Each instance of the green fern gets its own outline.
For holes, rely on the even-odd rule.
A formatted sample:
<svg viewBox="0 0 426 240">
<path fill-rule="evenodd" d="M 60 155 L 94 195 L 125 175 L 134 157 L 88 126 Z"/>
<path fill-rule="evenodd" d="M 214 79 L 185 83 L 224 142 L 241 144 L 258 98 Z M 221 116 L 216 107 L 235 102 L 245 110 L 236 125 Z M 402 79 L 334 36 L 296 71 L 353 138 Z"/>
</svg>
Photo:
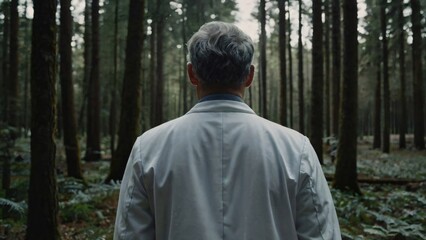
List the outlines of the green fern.
<svg viewBox="0 0 426 240">
<path fill-rule="evenodd" d="M 0 198 L 0 206 L 8 207 L 10 212 L 15 212 L 22 216 L 26 214 L 25 213 L 27 208 L 27 204 L 23 201 L 24 202 L 15 202 L 11 200 L 3 198 Z"/>
</svg>

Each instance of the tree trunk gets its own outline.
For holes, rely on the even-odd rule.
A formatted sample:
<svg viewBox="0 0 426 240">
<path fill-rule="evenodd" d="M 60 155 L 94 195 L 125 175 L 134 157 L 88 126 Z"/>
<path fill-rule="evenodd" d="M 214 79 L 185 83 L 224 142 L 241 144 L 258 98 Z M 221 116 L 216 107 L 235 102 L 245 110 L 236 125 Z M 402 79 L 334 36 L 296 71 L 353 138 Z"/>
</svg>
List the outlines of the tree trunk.
<svg viewBox="0 0 426 240">
<path fill-rule="evenodd" d="M 312 80 L 311 111 L 310 118 L 311 130 L 311 134 L 310 139 L 318 157 L 321 164 L 323 164 L 323 148 L 322 144 L 323 132 L 323 86 L 324 82 L 323 77 L 323 29 L 321 16 L 322 14 L 322 1 L 313 1 L 313 26 L 312 49 Z"/>
<path fill-rule="evenodd" d="M 28 105 L 29 99 L 29 93 L 30 71 L 30 54 L 26 54 L 25 56 L 24 73 L 24 101 L 23 112 L 24 116 L 23 117 L 24 137 L 28 138 L 29 124 L 29 112 L 28 108 L 29 104 Z M 31 21 L 25 16 L 24 39 L 24 51 L 29 52 L 31 51 L 31 44 L 30 33 L 31 35 L 30 23 Z M 25 3 L 24 7 L 24 11 L 27 12 L 29 0 L 26 0 Z"/>
<path fill-rule="evenodd" d="M 340 101 L 341 65 L 341 42 L 340 5 L 340 0 L 332 0 L 332 93 L 332 134 L 338 138 L 339 134 L 339 121 Z"/>
<path fill-rule="evenodd" d="M 149 76 L 150 82 L 150 111 L 150 127 L 154 127 L 155 126 L 156 118 L 156 93 L 157 89 L 156 84 L 157 84 L 156 77 L 156 61 L 157 53 L 156 55 L 157 43 L 156 45 L 157 26 L 156 28 L 157 22 L 156 18 L 155 16 L 152 20 L 151 26 L 152 32 L 150 36 L 150 57 L 151 55 L 150 62 Z"/>
<path fill-rule="evenodd" d="M 188 95 L 188 89 L 187 68 L 187 63 L 185 60 L 183 66 L 182 71 L 182 77 L 183 75 L 182 83 L 183 97 L 182 95 L 183 101 L 183 113 L 185 113 L 189 110 L 188 105 L 188 99 L 187 101 Z M 187 56 L 187 52 L 186 43 L 187 39 L 186 28 L 186 23 L 185 18 L 186 20 L 186 14 L 185 10 L 186 6 L 184 4 L 182 8 L 183 9 L 182 18 L 182 59 L 186 60 Z"/>
<path fill-rule="evenodd" d="M 154 126 L 158 126 L 164 122 L 164 110 L 163 112 L 164 101 L 164 48 L 163 50 L 164 40 L 165 20 L 166 17 L 164 13 L 165 11 L 164 7 L 165 5 L 164 0 L 157 0 L 157 11 L 156 17 L 157 15 L 156 34 L 156 69 L 155 76 L 156 76 L 155 80 L 156 84 L 155 99 L 154 104 L 155 102 L 155 117 Z"/>
<path fill-rule="evenodd" d="M 33 0 L 34 11 L 32 40 L 31 67 L 31 88 L 32 104 L 31 108 L 32 112 L 31 129 L 31 163 L 28 202 L 28 211 L 26 235 L 26 239 L 60 239 L 58 228 L 58 198 L 57 191 L 55 159 L 56 146 L 54 140 L 54 134 L 56 126 L 56 104 L 55 100 L 56 92 L 55 88 L 56 66 L 56 61 L 57 57 L 56 50 L 56 8 L 57 2 L 54 0 Z"/>
<path fill-rule="evenodd" d="M 381 60 L 380 56 L 378 56 L 375 61 L 377 65 L 376 68 L 376 78 L 375 95 L 374 100 L 375 98 L 374 115 L 374 129 L 373 144 L 373 148 L 378 150 L 381 146 L 381 111 L 382 113 L 381 104 L 381 84 Z M 376 47 L 380 47 L 380 43 L 377 39 L 378 46 Z"/>
<path fill-rule="evenodd" d="M 357 24 L 357 11 L 353 11 L 357 8 L 357 0 L 346 0 L 343 2 L 344 30 L 344 53 L 343 64 L 344 72 L 343 72 L 341 113 L 340 119 L 339 130 L 340 134 L 337 153 L 337 160 L 335 176 L 333 186 L 338 189 L 350 191 L 361 194 L 357 181 L 357 137 L 358 85 L 358 57 Z"/>
<path fill-rule="evenodd" d="M 279 57 L 280 79 L 281 79 L 280 84 L 280 110 L 279 108 L 280 116 L 280 121 L 281 125 L 286 126 L 287 124 L 287 93 L 286 58 L 286 30 L 285 7 L 285 0 L 278 0 L 279 16 Z"/>
<path fill-rule="evenodd" d="M 141 57 L 143 46 L 143 31 L 144 9 L 144 0 L 131 0 L 129 8 L 129 19 L 126 48 L 125 70 L 123 84 L 121 111 L 119 127 L 119 139 L 117 149 L 114 153 L 111 163 L 110 172 L 106 180 L 106 182 L 113 180 L 121 180 L 133 145 L 137 137 L 140 133 L 141 91 L 141 78 L 140 71 L 142 64 Z"/>
<path fill-rule="evenodd" d="M 324 41 L 324 50 L 325 52 L 324 57 L 325 65 L 324 63 L 325 71 L 325 99 L 325 132 L 327 137 L 331 136 L 331 118 L 330 120 L 331 115 L 330 111 L 331 101 L 331 93 L 330 66 L 330 5 L 329 0 L 325 0 L 324 5 L 325 24 Z"/>
<path fill-rule="evenodd" d="M 60 46 L 59 50 L 60 56 L 60 77 L 61 83 L 62 105 L 63 112 L 62 110 L 63 130 L 64 136 L 63 136 L 66 155 L 68 176 L 79 179 L 83 179 L 80 162 L 80 152 L 77 137 L 77 132 L 74 102 L 74 92 L 72 74 L 72 51 L 71 47 L 72 29 L 72 18 L 70 8 L 71 4 L 71 0 L 60 0 L 60 19 L 61 23 L 60 28 Z"/>
<path fill-rule="evenodd" d="M 116 90 L 117 92 L 118 70 L 118 26 L 119 0 L 116 0 L 115 3 L 114 29 L 114 33 L 113 40 L 114 44 L 113 49 L 113 60 L 114 64 L 113 69 L 113 75 L 111 93 L 110 112 L 109 121 L 110 145 L 111 156 L 114 156 L 116 137 L 115 139 L 116 133 L 116 107 L 117 103 L 116 102 L 117 97 Z"/>
<path fill-rule="evenodd" d="M 261 96 L 261 104 L 260 106 L 261 110 L 261 114 L 264 118 L 268 118 L 267 103 L 267 74 L 266 45 L 266 10 L 266 6 L 265 0 L 260 0 L 259 11 L 260 22 L 261 30 L 259 42 L 260 48 L 260 77 L 261 91 L 262 89 Z"/>
<path fill-rule="evenodd" d="M 62 109 L 62 102 L 61 98 L 57 98 L 56 103 L 57 104 L 56 109 L 57 116 L 56 119 L 57 122 L 56 129 L 55 137 L 59 139 L 63 137 L 63 132 L 62 134 L 63 126 Z"/>
<path fill-rule="evenodd" d="M 92 31 L 92 38 L 91 67 L 92 65 L 90 76 L 88 91 L 87 126 L 86 161 L 95 161 L 100 160 L 101 156 L 100 141 L 100 94 L 99 63 L 99 0 L 93 0 L 92 3 L 91 15 Z"/>
<path fill-rule="evenodd" d="M 18 0 L 11 0 L 10 7 L 10 22 L 9 57 L 9 70 L 8 93 L 8 105 L 7 122 L 9 126 L 19 127 L 18 122 L 18 113 L 22 112 L 18 108 L 18 71 L 19 67 L 18 50 L 18 43 L 19 18 L 18 9 Z"/>
<path fill-rule="evenodd" d="M 3 132 L 0 136 L 3 143 L 1 147 L 2 155 L 1 154 L 0 159 L 2 162 L 1 168 L 2 188 L 3 192 L 6 199 L 10 199 L 11 187 L 11 165 L 12 155 L 11 153 L 15 144 L 15 139 L 13 131 Z M 10 210 L 9 206 L 2 206 L 0 209 L 2 209 L 2 215 L 3 219 L 10 217 Z"/>
<path fill-rule="evenodd" d="M 421 18 L 421 8 L 419 0 L 411 0 L 412 15 L 411 15 L 413 38 L 412 48 L 413 68 L 413 83 L 414 115 L 414 145 L 416 149 L 421 150 L 425 149 L 424 130 L 424 101 L 422 63 L 422 40 L 421 31 L 422 27 Z"/>
<path fill-rule="evenodd" d="M 91 0 L 85 0 L 84 23 L 84 66 L 83 89 L 83 97 L 80 109 L 79 116 L 78 125 L 82 129 L 80 129 L 84 134 L 84 123 L 85 109 L 88 104 L 88 89 L 90 80 L 91 58 L 92 41 L 91 26 Z"/>
<path fill-rule="evenodd" d="M 288 14 L 287 23 L 288 39 L 287 44 L 289 63 L 289 114 L 289 127 L 293 129 L 293 119 L 294 115 L 293 108 L 293 90 L 294 92 L 293 83 L 293 70 L 292 57 L 291 36 L 292 33 L 291 28 L 290 7 L 290 0 L 288 0 L 287 3 L 288 4 L 287 13 Z"/>
<path fill-rule="evenodd" d="M 386 14 L 387 0 L 382 0 L 381 7 L 381 18 L 382 46 L 382 52 L 383 74 L 383 105 L 384 109 L 383 130 L 383 147 L 382 151 L 385 153 L 390 153 L 390 92 L 389 81 L 388 58 L 388 53 L 387 34 L 386 29 L 387 31 L 387 21 Z"/>
<path fill-rule="evenodd" d="M 407 121 L 406 98 L 406 91 L 405 68 L 405 52 L 404 48 L 405 42 L 403 9 L 403 5 L 401 1 L 397 1 L 398 5 L 398 17 L 399 39 L 399 62 L 400 84 L 400 100 L 399 123 L 399 149 L 406 149 L 406 139 L 405 135 L 407 131 Z"/>
<path fill-rule="evenodd" d="M 298 31 L 298 81 L 298 98 L 299 106 L 298 104 L 299 112 L 299 129 L 300 133 L 304 134 L 305 130 L 304 125 L 305 118 L 304 120 L 304 89 L 303 58 L 303 54 L 302 33 L 302 0 L 299 0 L 299 14 L 298 18 L 299 22 Z"/>
<path fill-rule="evenodd" d="M 8 108 L 8 98 L 9 64 L 9 44 L 10 22 L 10 4 L 7 0 L 2 3 L 2 8 L 4 16 L 3 25 L 4 25 L 3 30 L 2 56 L 2 91 L 1 99 L 2 97 L 2 105 L 1 103 L 2 108 L 1 110 L 2 116 L 1 120 L 4 122 L 7 122 Z"/>
</svg>

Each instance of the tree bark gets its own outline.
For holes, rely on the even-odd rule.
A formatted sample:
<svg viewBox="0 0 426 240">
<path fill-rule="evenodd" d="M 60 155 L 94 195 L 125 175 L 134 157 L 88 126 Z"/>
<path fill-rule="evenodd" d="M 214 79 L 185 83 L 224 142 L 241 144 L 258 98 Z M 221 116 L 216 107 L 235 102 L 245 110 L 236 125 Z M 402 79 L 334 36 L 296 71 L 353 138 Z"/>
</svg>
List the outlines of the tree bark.
<svg viewBox="0 0 426 240">
<path fill-rule="evenodd" d="M 83 55 L 84 59 L 84 65 L 83 88 L 83 97 L 80 109 L 79 115 L 78 126 L 80 126 L 80 130 L 84 133 L 84 125 L 85 109 L 88 104 L 88 89 L 90 80 L 91 58 L 91 47 L 92 43 L 91 24 L 91 0 L 85 0 L 84 22 L 84 51 Z M 86 115 L 86 119 L 88 118 Z M 87 126 L 87 121 L 86 124 Z"/>
<path fill-rule="evenodd" d="M 28 108 L 29 104 L 28 105 L 29 99 L 29 93 L 30 71 L 30 58 L 29 54 L 25 54 L 24 73 L 24 101 L 23 112 L 24 116 L 23 117 L 24 137 L 28 137 L 29 125 L 29 112 Z M 24 20 L 25 18 L 24 35 L 24 51 L 29 52 L 31 51 L 31 41 L 30 36 L 31 32 L 30 27 L 30 22 L 31 22 L 25 15 Z M 29 0 L 26 0 L 25 3 L 24 7 L 24 11 L 27 12 Z"/>
<path fill-rule="evenodd" d="M 376 68 L 376 81 L 375 85 L 374 108 L 374 122 L 373 145 L 373 149 L 380 149 L 382 145 L 382 112 L 382 82 L 381 77 L 382 79 L 381 65 L 382 59 L 380 51 L 377 51 L 373 60 L 376 65 L 375 70 Z M 380 0 L 370 0 L 370 5 L 376 7 L 372 7 L 372 19 L 376 19 L 380 20 Z M 380 30 L 378 26 L 375 32 L 374 36 L 377 36 L 372 40 L 374 41 L 373 48 L 377 49 L 381 49 L 381 42 L 379 37 L 380 35 Z"/>
<path fill-rule="evenodd" d="M 318 1 L 313 1 L 313 27 L 312 50 L 312 80 L 311 111 L 310 118 L 311 130 L 311 134 L 310 139 L 318 157 L 321 164 L 323 164 L 323 148 L 322 144 L 323 132 L 323 87 L 324 83 L 323 74 L 323 28 L 321 16 L 322 16 L 322 1 L 320 0 Z"/>
<path fill-rule="evenodd" d="M 288 76 L 289 82 L 289 127 L 293 129 L 293 120 L 294 116 L 293 105 L 293 93 L 294 89 L 293 84 L 293 63 L 292 59 L 293 59 L 292 53 L 291 40 L 291 35 L 292 33 L 291 28 L 290 7 L 290 0 L 287 0 L 288 7 L 287 10 L 288 17 L 287 19 L 287 23 L 288 39 L 287 44 L 289 63 L 289 78 Z"/>
<path fill-rule="evenodd" d="M 28 197 L 28 213 L 27 222 L 26 239 L 60 239 L 58 228 L 58 198 L 57 191 L 55 159 L 56 146 L 54 140 L 54 134 L 56 127 L 56 102 L 55 98 L 56 94 L 55 85 L 57 52 L 56 51 L 56 7 L 57 3 L 56 0 L 33 0 L 34 12 L 32 32 L 31 75 L 32 116 L 31 125 L 31 160 L 30 179 Z"/>
<path fill-rule="evenodd" d="M 10 4 L 7 0 L 2 3 L 2 10 L 4 15 L 3 26 L 4 24 L 3 31 L 2 54 L 2 93 L 1 97 L 2 101 L 1 107 L 2 106 L 1 113 L 2 111 L 2 116 L 1 120 L 4 122 L 7 122 L 8 108 L 8 96 L 9 62 L 9 44 L 10 22 Z"/>
<path fill-rule="evenodd" d="M 261 93 L 260 97 L 261 101 L 261 105 L 260 106 L 261 110 L 261 114 L 264 118 L 268 118 L 267 99 L 267 74 L 266 45 L 266 9 L 266 5 L 265 0 L 260 0 L 259 11 L 259 18 L 261 29 L 260 37 L 259 41 L 260 49 L 260 75 Z"/>
<path fill-rule="evenodd" d="M 18 120 L 19 116 L 17 114 L 21 112 L 18 108 L 18 84 L 19 80 L 18 77 L 19 61 L 18 46 L 19 44 L 18 39 L 19 23 L 18 4 L 18 0 L 11 0 L 10 5 L 10 22 L 9 57 L 9 70 L 8 93 L 8 105 L 7 122 L 9 126 L 19 127 Z"/>
<path fill-rule="evenodd" d="M 164 100 L 164 50 L 163 48 L 164 44 L 165 17 L 164 11 L 165 4 L 163 0 L 157 0 L 157 11 L 156 17 L 157 15 L 156 34 L 156 70 L 155 74 L 156 88 L 154 99 L 155 98 L 155 116 L 154 126 L 158 126 L 164 122 L 164 110 L 163 112 Z"/>
<path fill-rule="evenodd" d="M 341 74 L 341 42 L 340 5 L 340 0 L 332 0 L 332 90 L 333 94 L 332 99 L 332 133 L 337 139 L 339 135 L 339 122 L 340 100 L 340 96 Z"/>
<path fill-rule="evenodd" d="M 305 123 L 304 112 L 304 75 L 303 70 L 303 54 L 302 33 L 302 0 L 299 0 L 299 13 L 298 18 L 299 22 L 298 31 L 298 81 L 298 98 L 299 106 L 298 104 L 299 114 L 299 129 L 300 133 L 304 134 L 305 130 L 305 126 L 304 121 Z"/>
<path fill-rule="evenodd" d="M 154 127 L 155 126 L 156 118 L 156 93 L 157 89 L 156 84 L 157 84 L 156 77 L 156 63 L 157 53 L 156 55 L 157 47 L 156 40 L 157 30 L 157 26 L 156 28 L 157 22 L 156 17 L 153 17 L 151 25 L 152 32 L 150 36 L 150 57 L 151 55 L 150 62 L 149 70 L 150 88 L 150 127 Z"/>
<path fill-rule="evenodd" d="M 411 5 L 412 13 L 411 17 L 412 25 L 413 39 L 412 48 L 413 70 L 413 83 L 414 115 L 414 145 L 416 149 L 421 150 L 425 149 L 424 130 L 424 92 L 423 88 L 422 57 L 422 41 L 421 30 L 422 26 L 421 21 L 421 8 L 419 0 L 411 0 Z"/>
<path fill-rule="evenodd" d="M 382 86 L 381 79 L 381 58 L 382 57 L 378 56 L 375 60 L 376 64 L 376 80 L 375 93 L 374 122 L 374 129 L 373 144 L 373 148 L 376 149 L 380 149 L 382 144 L 381 137 L 381 121 L 382 123 L 381 116 L 382 111 L 381 106 L 382 106 L 381 87 Z M 380 43 L 377 39 L 378 42 L 377 47 L 380 47 Z"/>
<path fill-rule="evenodd" d="M 278 0 L 279 16 L 279 57 L 280 79 L 281 79 L 280 84 L 280 110 L 279 108 L 280 116 L 280 122 L 282 126 L 287 126 L 287 93 L 286 58 L 286 30 L 285 7 L 285 0 Z"/>
<path fill-rule="evenodd" d="M 131 0 L 129 8 L 129 19 L 126 48 L 125 71 L 123 85 L 121 111 L 119 127 L 119 139 L 117 149 L 114 153 L 111 163 L 110 172 L 106 179 L 106 183 L 112 180 L 121 180 L 133 145 L 137 137 L 140 133 L 141 91 L 141 76 L 140 71 L 142 64 L 142 60 L 141 56 L 143 47 L 143 31 L 144 9 L 144 0 Z"/>
<path fill-rule="evenodd" d="M 185 113 L 189 110 L 188 105 L 188 88 L 187 67 L 187 63 L 185 60 L 184 63 L 182 67 L 182 77 L 183 75 L 182 84 L 182 90 L 183 97 L 182 95 L 183 101 L 183 112 L 181 113 Z M 186 61 L 187 56 L 187 52 L 186 43 L 187 39 L 186 28 L 186 13 L 185 8 L 186 8 L 185 4 L 183 4 L 182 23 L 182 56 Z"/>
<path fill-rule="evenodd" d="M 111 156 L 114 156 L 116 137 L 116 124 L 117 126 L 116 115 L 117 110 L 116 108 L 117 102 L 116 104 L 117 95 L 116 91 L 117 87 L 118 75 L 118 28 L 119 0 L 115 0 L 114 21 L 114 30 L 113 43 L 114 41 L 113 52 L 114 58 L 113 60 L 114 64 L 113 69 L 113 75 L 111 93 L 110 111 L 109 122 L 110 144 L 110 146 Z"/>
<path fill-rule="evenodd" d="M 407 122 L 406 95 L 405 60 L 405 38 L 403 9 L 403 5 L 401 1 L 397 1 L 398 5 L 398 18 L 399 40 L 399 62 L 400 84 L 400 100 L 399 123 L 399 149 L 406 149 L 406 137 L 405 137 L 407 130 Z"/>
<path fill-rule="evenodd" d="M 381 5 L 381 24 L 382 46 L 382 52 L 383 74 L 383 105 L 384 109 L 383 130 L 383 146 L 382 150 L 385 154 L 390 152 L 390 92 L 389 81 L 388 58 L 388 54 L 387 31 L 387 21 L 386 14 L 387 0 L 382 0 Z"/>
<path fill-rule="evenodd" d="M 64 135 L 63 137 L 67 163 L 67 175 L 78 179 L 83 179 L 80 162 L 80 151 L 77 136 L 77 130 L 75 114 L 74 99 L 74 92 L 72 74 L 72 51 L 71 47 L 72 33 L 72 18 L 70 9 L 71 5 L 71 0 L 60 0 L 60 19 L 61 23 L 60 28 L 60 46 L 59 50 L 60 56 L 60 77 L 61 83 L 62 105 L 62 109 L 63 131 Z"/>
<path fill-rule="evenodd" d="M 324 27 L 325 25 L 324 32 L 324 57 L 325 65 L 324 63 L 325 73 L 324 79 L 325 83 L 325 98 L 324 96 L 325 102 L 325 132 L 327 137 L 331 136 L 331 109 L 330 111 L 331 103 L 331 91 L 330 68 L 330 4 L 329 0 L 325 0 L 324 5 L 324 10 L 325 20 Z"/>
<path fill-rule="evenodd" d="M 92 28 L 91 65 L 91 70 L 88 91 L 87 126 L 86 161 L 95 161 L 100 160 L 101 156 L 100 141 L 100 99 L 99 58 L 99 0 L 92 0 L 91 17 Z"/>
<path fill-rule="evenodd" d="M 337 159 L 335 175 L 333 186 L 338 189 L 350 191 L 361 194 L 357 181 L 357 138 L 358 84 L 358 56 L 357 23 L 357 11 L 353 11 L 357 8 L 357 0 L 344 0 L 343 5 L 344 27 L 343 66 L 342 99 L 340 112 L 341 112 L 339 128 L 340 135 L 337 152 Z"/>
</svg>

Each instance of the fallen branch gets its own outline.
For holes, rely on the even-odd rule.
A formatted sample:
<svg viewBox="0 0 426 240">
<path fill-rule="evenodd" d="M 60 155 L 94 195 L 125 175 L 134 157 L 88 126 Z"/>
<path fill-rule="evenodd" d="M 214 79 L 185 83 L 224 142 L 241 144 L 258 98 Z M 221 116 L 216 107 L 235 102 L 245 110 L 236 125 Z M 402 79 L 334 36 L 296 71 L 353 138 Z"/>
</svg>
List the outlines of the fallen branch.
<svg viewBox="0 0 426 240">
<path fill-rule="evenodd" d="M 421 180 L 415 179 L 405 179 L 385 178 L 380 178 L 378 179 L 374 178 L 362 177 L 358 177 L 358 182 L 360 183 L 379 184 L 386 184 L 399 185 L 416 184 L 420 184 L 425 183 L 426 185 L 426 179 Z M 334 179 L 334 175 L 326 175 L 327 182 L 328 181 L 333 181 Z"/>
</svg>

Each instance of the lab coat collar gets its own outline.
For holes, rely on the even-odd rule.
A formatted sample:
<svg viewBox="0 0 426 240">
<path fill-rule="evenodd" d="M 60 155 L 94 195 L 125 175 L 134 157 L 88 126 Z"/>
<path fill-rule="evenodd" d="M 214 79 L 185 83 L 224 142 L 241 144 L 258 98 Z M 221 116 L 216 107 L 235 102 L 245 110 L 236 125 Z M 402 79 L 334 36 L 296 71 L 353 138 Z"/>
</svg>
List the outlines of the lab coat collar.
<svg viewBox="0 0 426 240">
<path fill-rule="evenodd" d="M 246 103 L 237 101 L 229 100 L 211 100 L 209 101 L 205 101 L 197 103 L 187 114 L 197 113 L 208 112 L 238 112 L 242 113 L 255 114 L 255 113 Z"/>
</svg>

